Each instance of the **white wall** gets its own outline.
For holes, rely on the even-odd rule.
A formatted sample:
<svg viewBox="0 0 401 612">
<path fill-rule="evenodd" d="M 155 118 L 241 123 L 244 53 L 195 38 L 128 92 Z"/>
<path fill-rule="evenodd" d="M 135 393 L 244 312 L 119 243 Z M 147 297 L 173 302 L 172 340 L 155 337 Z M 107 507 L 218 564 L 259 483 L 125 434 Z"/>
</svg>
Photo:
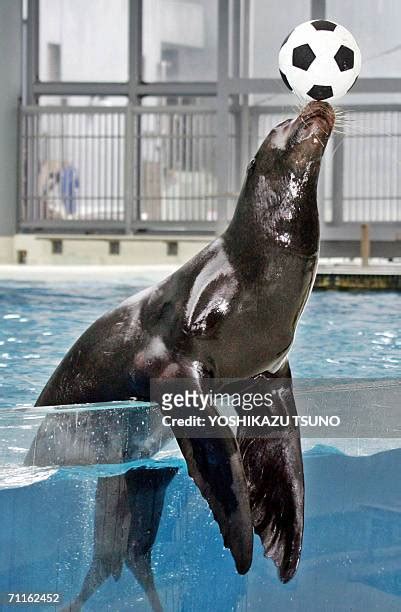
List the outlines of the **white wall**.
<svg viewBox="0 0 401 612">
<path fill-rule="evenodd" d="M 49 80 L 48 69 L 48 43 L 59 44 L 61 48 L 61 79 L 67 81 L 126 81 L 128 77 L 128 4 L 126 0 L 40 0 L 40 80 Z"/>
<path fill-rule="evenodd" d="M 18 99 L 21 89 L 21 3 L 17 0 L 0 0 L 0 81 L 1 85 L 0 92 L 0 241 L 4 237 L 14 235 L 16 222 L 17 178 L 17 121 Z M 2 253 L 4 259 L 4 246 L 0 245 L 0 258 Z"/>
<path fill-rule="evenodd" d="M 52 80 L 49 71 L 49 44 L 61 45 L 61 80 L 66 81 L 126 81 L 128 76 L 128 0 L 40 0 L 40 80 Z M 213 80 L 216 76 L 217 0 L 146 0 L 144 4 L 143 37 L 144 72 L 145 81 L 163 80 L 163 71 L 160 65 L 163 45 L 176 49 L 179 55 L 178 74 L 173 76 L 179 80 Z"/>
</svg>

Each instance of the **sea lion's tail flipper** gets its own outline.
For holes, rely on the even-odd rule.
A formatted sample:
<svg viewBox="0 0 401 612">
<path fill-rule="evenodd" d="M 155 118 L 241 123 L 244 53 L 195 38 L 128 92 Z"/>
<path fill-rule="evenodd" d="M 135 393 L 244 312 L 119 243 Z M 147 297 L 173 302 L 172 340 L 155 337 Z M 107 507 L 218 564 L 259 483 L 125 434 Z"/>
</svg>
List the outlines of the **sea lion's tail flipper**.
<svg viewBox="0 0 401 612">
<path fill-rule="evenodd" d="M 245 427 L 238 432 L 238 439 L 249 489 L 252 518 L 255 531 L 260 537 L 267 557 L 272 558 L 278 569 L 281 582 L 288 582 L 296 572 L 301 554 L 304 517 L 304 488 L 303 467 L 299 431 L 297 427 L 290 427 L 274 436 L 260 437 L 248 436 Z M 295 403 L 292 391 L 291 378 L 284 378 L 291 375 L 288 366 L 279 373 L 283 378 L 276 378 L 266 373 L 262 375 L 268 380 L 274 395 L 274 405 L 272 412 L 286 416 L 296 415 Z"/>
<path fill-rule="evenodd" d="M 84 578 L 80 592 L 75 599 L 59 612 L 80 612 L 83 606 L 102 585 L 112 576 L 116 580 L 120 577 L 127 550 L 128 534 L 130 519 L 126 482 L 123 474 L 109 477 L 99 477 L 97 482 L 95 502 L 93 555 L 91 564 Z"/>
<path fill-rule="evenodd" d="M 247 484 L 238 443 L 229 427 L 219 426 L 218 437 L 202 437 L 202 428 L 192 429 L 190 434 L 186 436 L 186 428 L 171 426 L 187 464 L 189 474 L 194 480 L 202 495 L 207 501 L 223 537 L 225 547 L 231 551 L 238 573 L 245 574 L 249 569 L 252 561 L 253 543 L 253 531 Z M 188 371 L 193 371 L 193 369 L 181 367 L 177 374 L 182 378 L 186 375 L 185 386 L 188 390 L 203 393 L 198 379 L 189 379 Z M 162 394 L 167 386 L 171 391 L 172 379 L 153 381 L 153 399 L 160 404 Z M 207 420 L 212 416 L 219 416 L 217 410 L 210 404 L 202 411 L 201 416 Z"/>
<path fill-rule="evenodd" d="M 178 471 L 175 467 L 155 468 L 141 468 L 129 470 L 125 475 L 131 518 L 131 523 L 129 531 L 126 564 L 140 584 L 147 596 L 153 611 L 159 612 L 163 610 L 156 588 L 151 563 L 151 552 L 158 532 L 166 491 L 168 486 Z"/>
</svg>

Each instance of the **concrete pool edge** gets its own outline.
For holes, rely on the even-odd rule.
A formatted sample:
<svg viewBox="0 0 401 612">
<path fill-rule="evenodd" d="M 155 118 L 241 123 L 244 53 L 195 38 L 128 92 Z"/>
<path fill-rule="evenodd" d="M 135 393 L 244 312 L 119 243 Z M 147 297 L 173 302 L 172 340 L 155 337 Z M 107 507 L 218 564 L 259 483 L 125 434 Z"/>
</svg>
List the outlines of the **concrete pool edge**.
<svg viewBox="0 0 401 612">
<path fill-rule="evenodd" d="M 401 291 L 401 264 L 397 263 L 373 263 L 365 268 L 358 263 L 347 263 L 333 264 L 328 262 L 322 261 L 319 265 L 316 279 L 314 289 L 358 290 L 382 290 Z"/>
<path fill-rule="evenodd" d="M 57 282 L 93 280 L 97 281 L 130 282 L 134 280 L 147 286 L 153 283 L 158 282 L 178 269 L 180 265 L 171 263 L 154 265 L 113 265 L 109 264 L 101 265 L 30 265 L 8 264 L 0 265 L 0 281 L 51 281 Z M 314 289 L 363 290 L 401 290 L 401 263 L 390 263 L 382 261 L 374 262 L 368 267 L 362 267 L 358 261 L 350 263 L 332 261 L 324 259 L 320 261 Z"/>
</svg>

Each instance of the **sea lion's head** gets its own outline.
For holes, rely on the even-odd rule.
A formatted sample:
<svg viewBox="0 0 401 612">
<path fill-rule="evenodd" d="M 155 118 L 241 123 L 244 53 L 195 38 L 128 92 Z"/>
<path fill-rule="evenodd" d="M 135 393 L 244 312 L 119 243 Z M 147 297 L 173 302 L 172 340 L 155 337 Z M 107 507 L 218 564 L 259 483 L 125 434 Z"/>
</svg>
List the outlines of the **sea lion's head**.
<svg viewBox="0 0 401 612">
<path fill-rule="evenodd" d="M 280 180 L 286 171 L 293 172 L 297 177 L 313 170 L 318 173 L 322 156 L 335 123 L 335 113 L 331 106 L 325 102 L 314 101 L 307 104 L 295 119 L 288 119 L 275 127 L 268 135 L 260 147 L 255 157 L 256 170 L 265 175 L 272 179 L 276 174 Z"/>
<path fill-rule="evenodd" d="M 319 226 L 316 199 L 317 183 L 322 157 L 335 122 L 335 112 L 327 102 L 314 101 L 305 106 L 296 119 L 289 119 L 276 126 L 264 140 L 254 158 L 248 166 L 246 178 L 230 228 L 241 227 L 253 228 L 254 241 L 259 241 L 262 235 L 269 237 L 270 241 L 285 248 L 290 248 L 306 255 L 318 252 Z"/>
</svg>

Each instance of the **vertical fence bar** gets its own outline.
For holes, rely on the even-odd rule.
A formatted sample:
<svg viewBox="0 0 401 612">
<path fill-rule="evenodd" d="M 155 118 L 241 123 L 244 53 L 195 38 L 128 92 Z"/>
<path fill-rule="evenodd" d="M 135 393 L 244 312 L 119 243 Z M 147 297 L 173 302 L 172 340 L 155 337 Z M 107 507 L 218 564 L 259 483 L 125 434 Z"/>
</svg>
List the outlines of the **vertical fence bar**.
<svg viewBox="0 0 401 612">
<path fill-rule="evenodd" d="M 240 112 L 241 116 L 241 133 L 240 137 L 241 157 L 241 169 L 245 168 L 249 160 L 249 144 L 250 146 L 249 138 L 250 122 L 249 95 L 245 94 L 240 97 L 242 103 Z M 242 76 L 245 78 L 249 78 L 250 68 L 250 47 L 251 41 L 250 37 L 251 17 L 250 13 L 251 9 L 250 3 L 245 2 L 242 4 L 243 12 L 242 59 Z"/>
<path fill-rule="evenodd" d="M 362 263 L 363 266 L 366 267 L 369 265 L 370 249 L 370 244 L 369 225 L 365 223 L 361 225 L 361 238 L 360 247 Z"/>
<path fill-rule="evenodd" d="M 25 86 L 26 96 L 26 101 L 28 105 L 34 104 L 36 101 L 33 91 L 34 84 L 38 78 L 39 51 L 38 47 L 39 43 L 39 0 L 28 0 L 27 42 L 27 47 L 26 82 Z"/>
<path fill-rule="evenodd" d="M 129 102 L 127 112 L 126 136 L 132 141 L 133 137 L 133 129 L 135 121 L 135 152 L 133 149 L 133 142 L 127 143 L 125 150 L 128 155 L 125 166 L 125 194 L 129 199 L 125 201 L 125 225 L 126 233 L 131 233 L 133 229 L 133 221 L 141 218 L 141 200 L 140 196 L 141 190 L 141 143 L 140 139 L 141 127 L 141 116 L 137 115 L 133 116 L 132 109 L 140 104 L 140 99 L 136 92 L 141 81 L 142 69 L 142 37 L 143 5 L 142 0 L 129 0 Z M 132 175 L 135 172 L 135 192 L 134 194 Z M 133 209 L 135 196 L 135 214 Z"/>
<path fill-rule="evenodd" d="M 19 226 L 20 222 L 26 220 L 25 205 L 26 207 L 25 194 L 25 180 L 26 178 L 24 170 L 25 160 L 25 115 L 21 105 L 18 110 L 18 157 L 19 161 L 18 168 L 18 177 L 17 200 L 17 229 Z"/>
<path fill-rule="evenodd" d="M 333 152 L 334 152 L 332 160 L 332 179 L 333 183 L 332 190 L 332 204 L 333 208 L 332 215 L 332 224 L 338 226 L 343 222 L 343 191 L 344 169 L 344 141 L 340 134 L 333 134 Z"/>
<path fill-rule="evenodd" d="M 312 20 L 321 19 L 325 19 L 326 13 L 326 0 L 311 0 L 311 18 Z"/>
<path fill-rule="evenodd" d="M 137 163 L 134 167 L 134 139 L 133 122 L 135 118 L 133 112 L 131 102 L 127 106 L 125 122 L 124 172 L 124 207 L 125 227 L 126 233 L 130 233 L 132 229 L 132 225 L 133 219 L 132 215 L 133 211 L 133 182 L 138 180 L 137 172 L 138 172 Z M 133 173 L 135 173 L 136 177 L 133 177 Z"/>
<path fill-rule="evenodd" d="M 142 166 L 143 162 L 142 141 L 141 137 L 143 128 L 142 115 L 138 113 L 134 115 L 136 137 L 135 144 L 135 148 L 132 166 L 131 167 L 131 172 L 136 172 L 136 186 L 134 195 L 135 201 L 135 208 L 131 213 L 133 222 L 141 219 L 142 213 L 141 207 L 142 205 L 141 197 L 142 191 L 142 174 L 143 170 Z"/>
<path fill-rule="evenodd" d="M 32 128 L 34 116 L 33 114 L 28 116 L 28 120 L 27 125 L 28 125 L 27 134 L 27 152 L 29 168 L 28 193 L 28 198 L 29 220 L 35 222 L 34 209 L 35 196 L 34 185 L 34 145 L 33 128 Z"/>
<path fill-rule="evenodd" d="M 228 8 L 228 0 L 219 0 L 218 9 L 218 30 L 219 34 L 218 43 L 218 81 L 217 104 L 216 147 L 216 167 L 218 198 L 217 199 L 217 214 L 216 233 L 222 232 L 226 225 L 226 217 L 228 182 L 227 183 L 228 169 L 228 161 L 229 141 L 228 118 L 229 97 L 227 89 L 228 73 L 228 64 L 229 54 L 228 47 L 229 43 L 228 20 L 229 13 Z"/>
</svg>

